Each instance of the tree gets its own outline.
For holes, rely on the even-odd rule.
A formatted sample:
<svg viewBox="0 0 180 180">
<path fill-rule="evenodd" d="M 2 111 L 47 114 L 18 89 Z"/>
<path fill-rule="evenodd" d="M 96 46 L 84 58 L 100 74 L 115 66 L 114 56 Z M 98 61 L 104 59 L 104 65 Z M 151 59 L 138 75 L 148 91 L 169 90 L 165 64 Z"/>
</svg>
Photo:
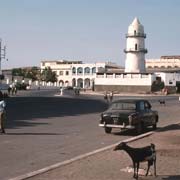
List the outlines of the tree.
<svg viewBox="0 0 180 180">
<path fill-rule="evenodd" d="M 24 77 L 27 78 L 32 79 L 32 81 L 39 80 L 40 71 L 38 67 L 32 67 L 31 69 L 27 70 Z"/>
<path fill-rule="evenodd" d="M 41 80 L 48 82 L 54 82 L 52 83 L 57 82 L 57 76 L 55 72 L 54 73 L 50 67 L 49 67 L 47 68 L 46 68 L 42 71 L 41 76 Z"/>
<path fill-rule="evenodd" d="M 24 78 L 25 72 L 22 68 L 15 68 L 13 69 L 12 70 L 12 75 L 15 76 L 23 76 Z"/>
<path fill-rule="evenodd" d="M 31 81 L 39 80 L 40 72 L 39 68 L 34 66 L 35 67 L 27 68 L 16 68 L 12 69 L 12 75 L 15 76 L 22 76 L 24 78 L 28 78 L 33 80 Z"/>
</svg>

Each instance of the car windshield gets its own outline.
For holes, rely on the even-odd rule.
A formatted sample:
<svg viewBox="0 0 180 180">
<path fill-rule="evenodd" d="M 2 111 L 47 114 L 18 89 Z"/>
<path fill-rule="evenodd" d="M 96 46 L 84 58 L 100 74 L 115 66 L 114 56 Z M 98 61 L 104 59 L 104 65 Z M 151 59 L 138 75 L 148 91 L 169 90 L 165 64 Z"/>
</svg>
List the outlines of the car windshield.
<svg viewBox="0 0 180 180">
<path fill-rule="evenodd" d="M 119 102 L 117 103 L 113 103 L 110 107 L 111 110 L 135 110 L 136 108 L 136 107 L 135 103 L 127 103 L 123 102 Z"/>
</svg>

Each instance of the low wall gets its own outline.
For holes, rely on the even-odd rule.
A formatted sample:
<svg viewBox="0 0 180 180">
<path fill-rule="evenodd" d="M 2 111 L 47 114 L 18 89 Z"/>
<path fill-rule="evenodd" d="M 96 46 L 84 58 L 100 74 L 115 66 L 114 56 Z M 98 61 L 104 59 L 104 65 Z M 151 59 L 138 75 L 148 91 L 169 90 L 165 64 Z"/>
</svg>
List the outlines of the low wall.
<svg viewBox="0 0 180 180">
<path fill-rule="evenodd" d="M 176 86 L 166 86 L 166 87 L 168 91 L 168 93 L 172 94 L 176 93 L 177 89 L 176 90 Z"/>
<path fill-rule="evenodd" d="M 150 93 L 151 91 L 151 86 L 138 86 L 132 85 L 134 86 L 126 85 L 127 86 L 119 85 L 95 85 L 95 91 L 112 91 L 116 93 L 127 92 L 142 93 Z"/>
</svg>

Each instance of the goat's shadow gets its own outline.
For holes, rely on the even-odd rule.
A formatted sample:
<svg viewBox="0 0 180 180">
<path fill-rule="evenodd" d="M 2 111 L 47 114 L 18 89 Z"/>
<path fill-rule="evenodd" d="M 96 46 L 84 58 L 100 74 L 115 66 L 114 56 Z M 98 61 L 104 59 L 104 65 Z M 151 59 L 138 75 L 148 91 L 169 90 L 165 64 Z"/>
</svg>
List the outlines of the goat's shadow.
<svg viewBox="0 0 180 180">
<path fill-rule="evenodd" d="M 163 175 L 162 180 L 180 180 L 180 175 L 171 175 L 173 176 L 166 175 L 168 176 L 164 176 Z"/>
<path fill-rule="evenodd" d="M 157 175 L 156 177 L 152 176 L 139 176 L 138 180 L 180 180 L 180 175 Z"/>
</svg>

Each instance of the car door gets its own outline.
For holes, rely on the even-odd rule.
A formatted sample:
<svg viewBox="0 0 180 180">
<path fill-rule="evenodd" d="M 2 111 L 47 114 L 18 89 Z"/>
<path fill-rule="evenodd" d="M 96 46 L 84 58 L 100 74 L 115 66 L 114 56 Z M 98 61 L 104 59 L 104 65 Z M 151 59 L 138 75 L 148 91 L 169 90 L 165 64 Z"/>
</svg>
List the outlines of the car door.
<svg viewBox="0 0 180 180">
<path fill-rule="evenodd" d="M 149 115 L 149 108 L 147 106 L 146 101 L 140 101 L 139 103 L 139 107 L 140 111 L 141 121 L 143 122 L 144 126 L 147 126 L 148 125 L 150 116 Z"/>
<path fill-rule="evenodd" d="M 144 122 L 145 125 L 148 126 L 152 124 L 152 119 L 153 113 L 152 112 L 150 103 L 148 101 L 144 101 L 145 112 L 146 114 L 146 118 Z"/>
</svg>

